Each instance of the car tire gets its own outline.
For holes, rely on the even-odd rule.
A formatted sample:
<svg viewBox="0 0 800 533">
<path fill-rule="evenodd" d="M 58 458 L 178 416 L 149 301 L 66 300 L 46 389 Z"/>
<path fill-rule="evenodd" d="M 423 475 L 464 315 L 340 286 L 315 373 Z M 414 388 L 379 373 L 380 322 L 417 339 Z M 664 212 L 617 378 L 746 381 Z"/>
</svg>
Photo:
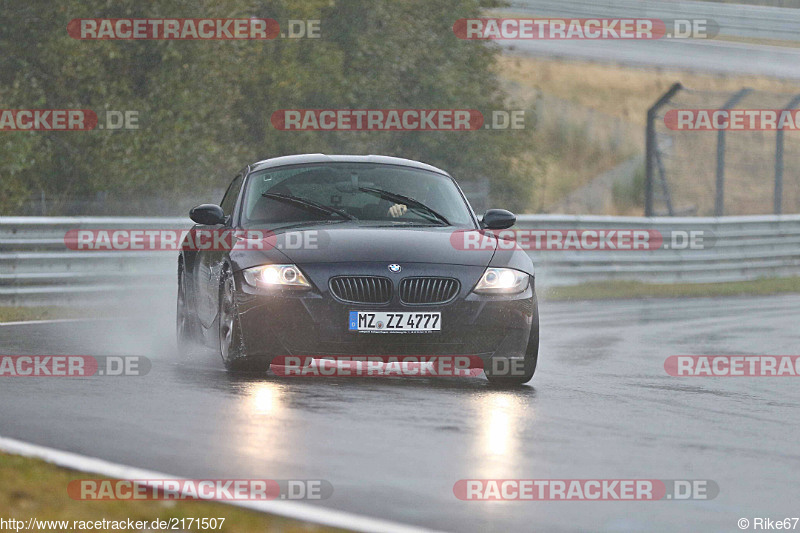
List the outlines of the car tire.
<svg viewBox="0 0 800 533">
<path fill-rule="evenodd" d="M 269 369 L 271 361 L 270 357 L 256 356 L 248 357 L 244 349 L 241 331 L 241 327 L 236 309 L 235 290 L 235 282 L 232 274 L 226 268 L 223 272 L 220 283 L 219 312 L 218 316 L 219 328 L 219 352 L 226 369 L 231 372 L 265 372 Z"/>
<path fill-rule="evenodd" d="M 484 368 L 485 374 L 489 382 L 495 385 L 506 386 L 515 386 L 524 384 L 531 380 L 535 373 L 538 361 L 539 341 L 539 322 L 538 303 L 536 295 L 534 290 L 533 303 L 533 313 L 530 333 L 524 360 L 524 370 L 522 374 L 517 376 L 509 376 L 507 372 L 499 373 L 492 372 L 491 368 Z"/>
<path fill-rule="evenodd" d="M 182 261 L 178 269 L 178 289 L 176 311 L 176 331 L 177 355 L 179 362 L 184 362 L 188 360 L 196 349 L 196 338 L 195 334 L 196 323 L 188 307 L 184 268 Z"/>
</svg>

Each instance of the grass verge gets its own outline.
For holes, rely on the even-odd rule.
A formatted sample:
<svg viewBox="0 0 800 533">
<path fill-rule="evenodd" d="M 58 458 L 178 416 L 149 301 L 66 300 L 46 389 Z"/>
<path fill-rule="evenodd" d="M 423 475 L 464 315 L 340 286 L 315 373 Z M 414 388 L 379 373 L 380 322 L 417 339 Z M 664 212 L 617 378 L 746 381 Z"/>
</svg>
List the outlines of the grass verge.
<svg viewBox="0 0 800 533">
<path fill-rule="evenodd" d="M 90 475 L 58 467 L 37 459 L 32 459 L 0 452 L 0 506 L 6 519 L 12 518 L 23 521 L 33 518 L 40 520 L 68 520 L 72 529 L 72 521 L 122 520 L 146 521 L 188 518 L 225 518 L 222 530 L 226 533 L 274 531 L 289 532 L 312 532 L 325 533 L 340 530 L 272 515 L 267 515 L 217 503 L 193 501 L 74 501 L 67 494 L 67 486 L 70 481 L 80 479 L 99 479 L 103 476 Z"/>
<path fill-rule="evenodd" d="M 695 284 L 650 284 L 638 282 L 594 282 L 571 286 L 547 288 L 543 292 L 543 299 L 550 301 L 588 300 L 601 299 L 667 298 L 735 296 L 746 295 L 752 296 L 788 293 L 800 293 L 800 277 L 778 279 L 760 279 L 751 281 Z"/>
<path fill-rule="evenodd" d="M 0 323 L 18 321 L 45 320 L 69 318 L 95 318 L 103 316 L 101 312 L 97 310 L 87 309 L 77 309 L 69 307 L 22 307 L 0 306 Z"/>
<path fill-rule="evenodd" d="M 557 96 L 561 99 L 623 119 L 640 127 L 643 138 L 647 110 L 676 80 L 691 89 L 724 93 L 732 93 L 746 86 L 758 91 L 791 95 L 797 93 L 800 84 L 793 80 L 782 80 L 761 76 L 720 74 L 655 67 L 634 67 L 573 59 L 566 60 L 532 57 L 514 53 L 504 53 L 499 59 L 497 70 L 513 97 L 521 101 L 529 102 L 536 98 L 537 91 Z"/>
<path fill-rule="evenodd" d="M 579 60 L 532 57 L 506 50 L 498 59 L 496 70 L 511 100 L 525 107 L 539 109 L 541 116 L 532 135 L 531 153 L 537 155 L 541 167 L 531 174 L 530 212 L 585 212 L 587 208 L 579 205 L 563 207 L 563 199 L 596 177 L 643 150 L 647 109 L 676 81 L 697 92 L 685 91 L 679 94 L 674 106 L 710 108 L 744 87 L 755 89 L 749 107 L 779 108 L 800 90 L 797 80 L 783 80 L 760 76 L 724 74 L 661 68 L 648 68 Z M 715 137 L 689 132 L 670 136 L 674 145 L 665 160 L 674 204 L 685 213 L 706 214 L 713 209 L 713 166 L 707 162 L 716 152 Z M 771 187 L 764 187 L 766 174 L 760 172 L 774 164 L 774 140 L 758 132 L 731 137 L 728 160 L 726 211 L 738 214 L 757 214 L 771 208 Z M 633 215 L 642 214 L 644 195 L 633 189 L 636 198 L 621 193 L 605 206 L 603 214 Z M 784 191 L 784 206 L 797 204 L 795 187 Z M 799 157 L 792 152 L 794 159 L 785 166 L 789 169 Z"/>
</svg>

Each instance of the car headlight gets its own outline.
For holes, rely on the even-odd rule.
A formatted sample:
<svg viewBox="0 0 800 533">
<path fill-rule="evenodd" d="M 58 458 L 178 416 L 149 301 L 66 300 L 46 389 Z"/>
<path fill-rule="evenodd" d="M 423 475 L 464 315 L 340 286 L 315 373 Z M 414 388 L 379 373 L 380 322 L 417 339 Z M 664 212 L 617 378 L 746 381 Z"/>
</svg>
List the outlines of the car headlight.
<svg viewBox="0 0 800 533">
<path fill-rule="evenodd" d="M 276 288 L 310 289 L 311 285 L 297 266 L 290 264 L 273 264 L 254 267 L 243 270 L 243 275 L 246 282 L 250 285 L 255 287 Z"/>
<path fill-rule="evenodd" d="M 472 292 L 483 294 L 515 294 L 523 291 L 527 289 L 529 284 L 529 275 L 523 272 L 508 268 L 487 268 L 477 285 Z"/>
</svg>

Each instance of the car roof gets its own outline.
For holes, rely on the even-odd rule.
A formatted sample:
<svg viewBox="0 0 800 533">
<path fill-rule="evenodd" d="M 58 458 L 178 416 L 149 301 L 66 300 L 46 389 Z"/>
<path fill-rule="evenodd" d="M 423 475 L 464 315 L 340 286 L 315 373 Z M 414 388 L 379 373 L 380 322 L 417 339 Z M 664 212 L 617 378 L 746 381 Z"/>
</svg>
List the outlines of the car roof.
<svg viewBox="0 0 800 533">
<path fill-rule="evenodd" d="M 426 170 L 431 171 L 450 176 L 447 172 L 436 167 L 413 160 L 395 157 L 379 155 L 329 155 L 318 153 L 314 154 L 301 154 L 277 157 L 260 161 L 250 165 L 251 171 L 255 171 L 287 165 L 317 163 L 366 163 L 396 165 Z"/>
</svg>

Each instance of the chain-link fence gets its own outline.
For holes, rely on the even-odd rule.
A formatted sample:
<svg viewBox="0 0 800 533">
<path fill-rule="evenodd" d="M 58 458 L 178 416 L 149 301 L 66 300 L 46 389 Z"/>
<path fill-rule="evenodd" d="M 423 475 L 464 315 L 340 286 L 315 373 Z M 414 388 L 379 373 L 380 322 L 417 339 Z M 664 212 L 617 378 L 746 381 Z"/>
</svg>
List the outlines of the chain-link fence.
<svg viewBox="0 0 800 533">
<path fill-rule="evenodd" d="M 707 216 L 800 213 L 800 126 L 795 108 L 800 104 L 800 95 L 766 93 L 745 88 L 733 93 L 692 90 L 676 84 L 655 103 L 648 112 L 647 147 L 646 215 L 690 215 Z"/>
</svg>

